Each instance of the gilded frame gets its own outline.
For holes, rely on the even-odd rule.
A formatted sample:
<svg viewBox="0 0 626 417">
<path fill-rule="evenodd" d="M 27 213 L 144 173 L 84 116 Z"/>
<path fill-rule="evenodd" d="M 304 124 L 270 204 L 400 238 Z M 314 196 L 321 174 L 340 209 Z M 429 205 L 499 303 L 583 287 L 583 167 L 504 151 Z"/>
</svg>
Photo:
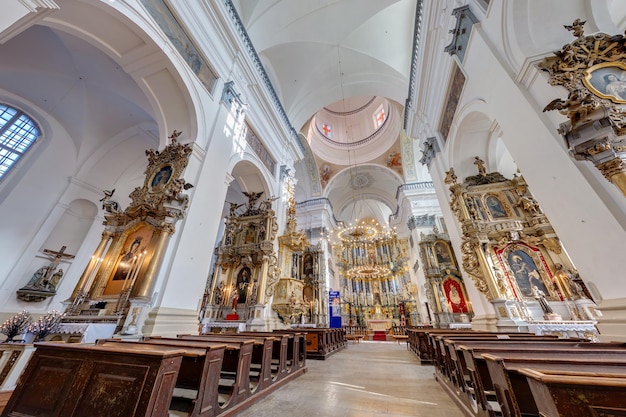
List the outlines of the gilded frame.
<svg viewBox="0 0 626 417">
<path fill-rule="evenodd" d="M 626 63 L 620 62 L 605 62 L 593 66 L 585 70 L 582 81 L 585 87 L 592 93 L 597 96 L 611 101 L 618 104 L 626 104 Z M 611 81 L 607 78 L 614 75 L 616 81 Z M 608 87 L 615 82 L 615 87 L 610 88 Z"/>
<path fill-rule="evenodd" d="M 500 194 L 491 193 L 487 193 L 482 196 L 482 202 L 489 217 L 493 220 L 499 220 L 508 218 L 512 217 L 511 210 L 506 202 L 506 199 Z M 490 204 L 490 202 L 497 202 L 497 204 Z"/>
<path fill-rule="evenodd" d="M 155 173 L 151 177 L 149 183 L 149 193 L 157 193 L 162 192 L 174 176 L 174 167 L 170 163 L 166 163 L 161 165 L 157 168 Z"/>
<path fill-rule="evenodd" d="M 512 289 L 517 298 L 534 298 L 532 291 L 532 285 L 536 285 L 538 289 L 542 291 L 554 299 L 554 287 L 551 280 L 552 278 L 551 268 L 542 252 L 539 248 L 520 243 L 512 243 L 500 250 L 496 250 L 496 254 L 504 272 L 507 277 L 509 285 Z"/>
</svg>

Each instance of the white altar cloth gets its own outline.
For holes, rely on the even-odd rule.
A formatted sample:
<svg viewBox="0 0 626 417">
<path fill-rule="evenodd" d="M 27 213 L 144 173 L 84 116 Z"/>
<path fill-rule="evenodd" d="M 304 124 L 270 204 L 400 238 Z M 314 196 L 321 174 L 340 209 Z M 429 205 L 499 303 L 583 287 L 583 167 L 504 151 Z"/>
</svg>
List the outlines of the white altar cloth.
<svg viewBox="0 0 626 417">
<path fill-rule="evenodd" d="M 61 323 L 56 333 L 63 334 L 81 334 L 82 336 L 81 343 L 93 343 L 99 339 L 109 338 L 113 336 L 117 323 Z"/>
<path fill-rule="evenodd" d="M 202 333 L 209 333 L 211 328 L 220 328 L 224 331 L 229 328 L 236 328 L 237 333 L 242 332 L 246 330 L 246 323 L 237 321 L 210 321 L 205 318 L 202 322 Z"/>
<path fill-rule="evenodd" d="M 596 340 L 599 339 L 599 333 L 596 327 L 596 321 L 535 321 L 533 322 L 529 322 L 527 326 L 530 332 L 539 335 L 557 334 L 559 337 L 568 338 L 588 338 L 592 340 Z"/>
</svg>

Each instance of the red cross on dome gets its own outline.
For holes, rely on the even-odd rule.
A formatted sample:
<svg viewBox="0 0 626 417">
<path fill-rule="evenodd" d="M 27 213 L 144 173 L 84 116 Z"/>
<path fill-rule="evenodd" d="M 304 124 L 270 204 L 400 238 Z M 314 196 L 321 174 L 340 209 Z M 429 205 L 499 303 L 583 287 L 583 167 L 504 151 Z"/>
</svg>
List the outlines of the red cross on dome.
<svg viewBox="0 0 626 417">
<path fill-rule="evenodd" d="M 385 118 L 385 113 L 384 109 L 382 109 L 377 113 L 376 118 L 377 127 L 381 127 L 384 122 L 386 117 Z"/>
<path fill-rule="evenodd" d="M 329 125 L 325 123 L 322 126 L 322 130 L 325 137 L 330 138 L 332 133 L 332 127 Z"/>
</svg>

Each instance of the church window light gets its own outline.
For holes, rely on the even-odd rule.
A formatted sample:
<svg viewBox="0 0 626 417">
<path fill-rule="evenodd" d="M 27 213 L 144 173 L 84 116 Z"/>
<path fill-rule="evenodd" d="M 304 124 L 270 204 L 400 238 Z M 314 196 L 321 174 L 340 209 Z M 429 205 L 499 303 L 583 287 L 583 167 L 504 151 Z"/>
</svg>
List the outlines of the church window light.
<svg viewBox="0 0 626 417">
<path fill-rule="evenodd" d="M 376 129 L 380 128 L 384 123 L 386 119 L 385 108 L 381 105 L 378 109 L 374 115 L 374 125 Z"/>
<path fill-rule="evenodd" d="M 324 123 L 322 125 L 322 131 L 324 136 L 329 139 L 332 139 L 332 127 L 330 124 Z"/>
<path fill-rule="evenodd" d="M 27 115 L 21 111 L 4 104 L 0 104 L 0 179 L 4 177 L 18 160 L 22 157 L 39 136 L 39 129 L 35 122 Z"/>
</svg>

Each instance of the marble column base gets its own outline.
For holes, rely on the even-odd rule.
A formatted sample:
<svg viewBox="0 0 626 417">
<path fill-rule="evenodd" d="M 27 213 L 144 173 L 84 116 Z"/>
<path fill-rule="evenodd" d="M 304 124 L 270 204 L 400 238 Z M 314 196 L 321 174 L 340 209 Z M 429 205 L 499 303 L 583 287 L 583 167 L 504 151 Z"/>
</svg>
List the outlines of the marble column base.
<svg viewBox="0 0 626 417">
<path fill-rule="evenodd" d="M 150 311 L 144 323 L 142 330 L 143 335 L 148 336 L 154 336 L 175 337 L 179 334 L 199 334 L 199 324 L 197 312 L 194 310 L 167 308 L 161 307 Z"/>
<path fill-rule="evenodd" d="M 598 303 L 596 313 L 601 314 L 596 317 L 597 322 L 596 326 L 600 333 L 600 340 L 603 342 L 613 341 L 626 342 L 626 298 L 621 298 L 617 299 L 605 299 Z"/>
<path fill-rule="evenodd" d="M 498 332 L 497 322 L 498 324 L 498 319 L 496 315 L 490 314 L 480 314 L 473 317 L 471 322 L 473 331 L 474 330 L 489 331 L 494 332 Z"/>
</svg>

